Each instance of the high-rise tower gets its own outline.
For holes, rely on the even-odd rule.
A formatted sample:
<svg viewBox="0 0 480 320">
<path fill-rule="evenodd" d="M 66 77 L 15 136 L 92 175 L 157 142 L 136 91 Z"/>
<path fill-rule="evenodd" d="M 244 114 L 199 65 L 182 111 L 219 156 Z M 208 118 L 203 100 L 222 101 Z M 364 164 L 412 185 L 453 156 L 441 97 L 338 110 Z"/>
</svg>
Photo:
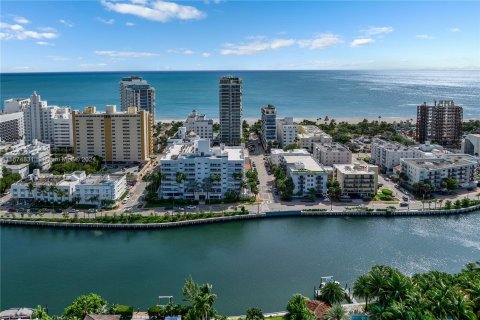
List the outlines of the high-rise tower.
<svg viewBox="0 0 480 320">
<path fill-rule="evenodd" d="M 242 80 L 237 77 L 227 76 L 221 78 L 219 84 L 219 104 L 220 138 L 220 142 L 229 145 L 238 145 L 241 143 L 242 131 Z"/>
<path fill-rule="evenodd" d="M 137 76 L 124 77 L 120 82 L 120 93 L 121 111 L 127 111 L 129 107 L 135 107 L 140 110 L 148 111 L 152 118 L 152 123 L 155 119 L 156 100 L 155 97 L 155 88 L 152 86 L 145 80 L 141 77 Z"/>
</svg>

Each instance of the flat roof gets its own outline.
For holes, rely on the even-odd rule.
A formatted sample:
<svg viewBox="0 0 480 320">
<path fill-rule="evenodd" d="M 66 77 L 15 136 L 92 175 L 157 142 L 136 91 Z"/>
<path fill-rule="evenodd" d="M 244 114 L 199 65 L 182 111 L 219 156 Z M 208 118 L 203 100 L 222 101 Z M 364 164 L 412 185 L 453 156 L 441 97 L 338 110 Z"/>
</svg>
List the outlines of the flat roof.
<svg viewBox="0 0 480 320">
<path fill-rule="evenodd" d="M 426 169 L 437 169 L 448 168 L 454 166 L 474 165 L 478 165 L 478 160 L 474 157 L 470 155 L 462 154 L 448 154 L 438 158 L 413 158 L 401 159 L 405 162 L 418 167 Z"/>
<path fill-rule="evenodd" d="M 334 168 L 345 174 L 370 174 L 368 175 L 375 174 L 375 172 L 371 170 L 370 169 L 375 166 L 368 165 L 352 164 L 333 164 Z"/>
<path fill-rule="evenodd" d="M 283 158 L 287 166 L 288 167 L 293 171 L 301 171 L 305 170 L 307 171 L 324 172 L 325 170 L 309 155 L 285 155 Z"/>
</svg>

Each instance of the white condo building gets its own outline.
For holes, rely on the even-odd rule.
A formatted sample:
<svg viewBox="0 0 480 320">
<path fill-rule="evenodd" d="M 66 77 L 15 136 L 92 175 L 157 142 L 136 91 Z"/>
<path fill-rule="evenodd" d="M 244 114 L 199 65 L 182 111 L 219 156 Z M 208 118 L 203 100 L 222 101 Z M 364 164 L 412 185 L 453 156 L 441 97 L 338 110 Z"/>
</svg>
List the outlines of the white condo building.
<svg viewBox="0 0 480 320">
<path fill-rule="evenodd" d="M 288 145 L 295 144 L 297 136 L 298 131 L 297 126 L 293 121 L 293 117 L 286 117 L 282 119 L 277 119 L 277 141 L 279 142 L 279 146 L 283 148 Z"/>
<path fill-rule="evenodd" d="M 24 117 L 23 112 L 14 112 L 7 114 L 8 113 L 0 114 L 0 141 L 9 142 L 17 141 L 23 139 L 25 134 L 24 127 Z"/>
<path fill-rule="evenodd" d="M 113 205 L 120 200 L 127 189 L 126 179 L 126 175 L 117 174 L 107 175 L 98 175 L 96 174 L 87 176 L 84 171 L 77 171 L 70 174 L 59 175 L 47 174 L 41 174 L 38 170 L 34 170 L 34 173 L 29 175 L 28 177 L 12 185 L 12 197 L 18 201 L 41 201 L 50 203 L 73 202 L 80 204 L 94 205 L 98 206 Z M 62 190 L 63 194 L 59 193 L 58 190 Z"/>
<path fill-rule="evenodd" d="M 194 109 L 187 117 L 185 121 L 184 125 L 186 129 L 187 133 L 192 131 L 202 139 L 208 139 L 213 140 L 213 119 L 207 119 L 205 114 L 199 113 Z"/>
<path fill-rule="evenodd" d="M 344 164 L 334 164 L 334 179 L 338 181 L 343 195 L 356 195 L 364 197 L 369 197 L 373 196 L 377 193 L 378 183 L 378 167 L 374 165 Z"/>
<path fill-rule="evenodd" d="M 462 154 L 450 154 L 437 158 L 401 159 L 401 170 L 408 178 L 406 182 L 411 188 L 415 182 L 416 183 L 427 180 L 434 184 L 437 189 L 441 188 L 442 179 L 450 178 L 454 179 L 458 182 L 459 186 L 464 188 L 473 187 L 476 185 L 475 172 L 479 164 L 478 159 L 470 155 Z"/>
<path fill-rule="evenodd" d="M 4 163 L 16 164 L 27 163 L 31 162 L 37 167 L 41 170 L 47 170 L 51 167 L 51 162 L 50 145 L 43 143 L 33 139 L 32 144 L 25 145 L 21 145 L 17 147 L 13 150 L 3 155 Z"/>
<path fill-rule="evenodd" d="M 339 143 L 333 142 L 329 143 L 313 143 L 313 158 L 320 164 L 326 166 L 333 166 L 333 164 L 348 164 L 352 163 L 352 154 L 350 150 L 345 146 Z"/>
<path fill-rule="evenodd" d="M 270 156 L 270 160 L 273 165 L 280 165 L 282 164 L 282 160 L 284 156 L 309 156 L 310 154 L 307 150 L 303 149 L 296 149 L 284 151 L 283 149 L 272 149 L 271 152 Z"/>
<path fill-rule="evenodd" d="M 313 125 L 299 125 L 298 128 L 297 139 L 297 143 L 300 147 L 305 149 L 312 153 L 313 151 L 313 144 L 317 142 L 324 143 L 328 143 L 333 141 L 331 136 L 321 130 L 317 127 Z"/>
<path fill-rule="evenodd" d="M 373 163 L 379 166 L 382 171 L 388 173 L 392 173 L 395 167 L 400 164 L 400 159 L 405 158 L 414 158 L 415 153 L 413 149 L 396 142 L 391 142 L 380 139 L 374 139 L 371 145 L 371 159 Z"/>
<path fill-rule="evenodd" d="M 321 195 L 327 193 L 327 188 L 328 172 L 313 159 L 311 155 L 284 155 L 281 161 L 286 170 L 287 176 L 291 178 L 294 184 L 293 195 L 302 196 L 309 196 L 311 188 L 315 190 L 317 195 Z"/>
<path fill-rule="evenodd" d="M 9 99 L 4 102 L 4 108 L 5 112 L 23 112 L 24 129 L 25 139 L 26 143 L 30 143 L 35 139 L 44 143 L 50 144 L 53 149 L 62 148 L 68 148 L 72 147 L 73 141 L 72 132 L 71 109 L 68 107 L 48 106 L 47 101 L 42 101 L 41 96 L 34 92 L 29 99 Z"/>
<path fill-rule="evenodd" d="M 242 147 L 225 147 L 223 144 L 219 147 L 210 147 L 210 141 L 207 139 L 194 139 L 196 140 L 175 144 L 169 148 L 166 154 L 160 161 L 160 168 L 163 179 L 159 193 L 160 198 L 165 199 L 173 198 L 178 199 L 194 199 L 199 200 L 218 199 L 222 199 L 227 191 L 231 191 L 240 194 L 244 167 L 244 156 Z"/>
</svg>

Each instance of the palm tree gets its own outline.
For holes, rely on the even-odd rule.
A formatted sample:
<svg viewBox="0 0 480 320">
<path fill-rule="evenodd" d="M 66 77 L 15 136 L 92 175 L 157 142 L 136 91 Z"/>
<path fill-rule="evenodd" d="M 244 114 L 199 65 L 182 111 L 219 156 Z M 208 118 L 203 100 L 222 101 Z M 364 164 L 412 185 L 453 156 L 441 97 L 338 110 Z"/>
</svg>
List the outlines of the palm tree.
<svg viewBox="0 0 480 320">
<path fill-rule="evenodd" d="M 369 278 L 367 275 L 363 275 L 359 277 L 358 277 L 356 281 L 354 283 L 353 291 L 353 295 L 359 298 L 361 298 L 365 300 L 365 311 L 369 310 L 368 309 L 368 299 L 370 294 L 368 284 Z"/>
<path fill-rule="evenodd" d="M 331 309 L 327 311 L 327 312 L 324 317 L 325 320 L 346 320 L 350 319 L 350 316 L 346 313 L 345 309 L 340 305 L 342 304 L 334 304 Z"/>
<path fill-rule="evenodd" d="M 32 198 L 33 192 L 34 188 L 35 190 L 35 185 L 33 181 L 31 181 L 29 182 L 27 187 L 30 195 Z"/>
<path fill-rule="evenodd" d="M 60 202 L 62 203 L 65 201 L 63 201 L 65 196 L 69 194 L 68 193 L 66 190 L 62 189 L 58 189 L 57 192 L 58 197 L 60 197 Z"/>
<path fill-rule="evenodd" d="M 291 320 L 313 320 L 317 318 L 314 315 L 306 306 L 307 298 L 299 294 L 295 294 L 288 302 L 286 308 L 288 312 L 284 319 Z"/>
<path fill-rule="evenodd" d="M 37 192 L 41 194 L 44 197 L 47 193 L 48 187 L 45 185 L 41 185 L 37 188 Z"/>
<path fill-rule="evenodd" d="M 345 293 L 342 287 L 338 283 L 334 282 L 329 282 L 322 286 L 320 290 L 320 295 L 322 300 L 326 302 L 330 305 L 333 305 L 337 303 L 341 303 L 345 298 Z"/>
<path fill-rule="evenodd" d="M 212 316 L 214 312 L 213 305 L 217 297 L 213 292 L 212 285 L 207 283 L 201 286 L 200 287 L 199 293 L 195 299 L 193 307 L 198 313 L 201 317 L 202 320 L 209 320 L 211 316 Z"/>
</svg>

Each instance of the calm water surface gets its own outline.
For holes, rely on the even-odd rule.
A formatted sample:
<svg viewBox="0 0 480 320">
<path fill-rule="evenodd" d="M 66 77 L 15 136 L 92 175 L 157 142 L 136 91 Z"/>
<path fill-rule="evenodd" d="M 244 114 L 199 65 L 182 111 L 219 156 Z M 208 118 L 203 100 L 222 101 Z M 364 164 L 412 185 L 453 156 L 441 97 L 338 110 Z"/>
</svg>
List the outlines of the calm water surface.
<svg viewBox="0 0 480 320">
<path fill-rule="evenodd" d="M 181 288 L 186 277 L 192 275 L 196 281 L 212 283 L 218 296 L 217 308 L 226 315 L 241 314 L 249 307 L 257 306 L 266 311 L 284 310 L 288 297 L 297 292 L 310 296 L 322 275 L 334 275 L 339 282 L 352 284 L 356 277 L 366 272 L 373 264 L 389 264 L 408 274 L 436 269 L 448 272 L 458 272 L 465 263 L 480 259 L 480 213 L 456 217 L 418 218 L 284 218 L 193 227 L 180 229 L 145 231 L 111 231 L 1 227 L 1 308 L 47 304 L 53 313 L 58 313 L 78 295 L 96 291 L 110 302 L 133 305 L 143 310 L 156 303 L 158 295 L 174 295 L 176 302 L 181 302 Z"/>
</svg>

